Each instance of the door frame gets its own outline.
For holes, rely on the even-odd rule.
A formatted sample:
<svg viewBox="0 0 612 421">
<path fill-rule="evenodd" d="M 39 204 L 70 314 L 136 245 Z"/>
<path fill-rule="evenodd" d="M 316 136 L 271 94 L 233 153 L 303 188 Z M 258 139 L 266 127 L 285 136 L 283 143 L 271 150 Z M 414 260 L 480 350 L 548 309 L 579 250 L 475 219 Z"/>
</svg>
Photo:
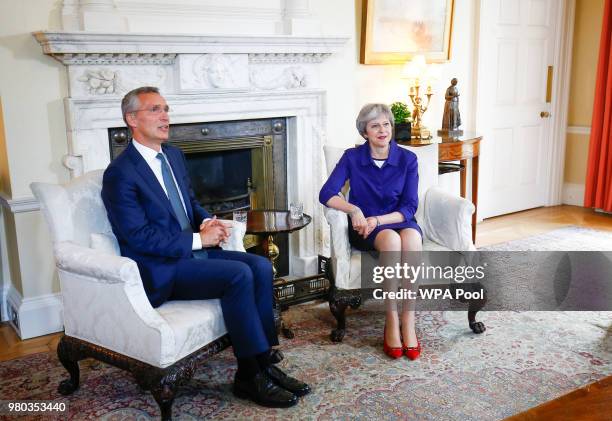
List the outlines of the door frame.
<svg viewBox="0 0 612 421">
<path fill-rule="evenodd" d="M 574 31 L 576 0 L 562 0 L 557 18 L 557 40 L 558 44 L 555 50 L 555 61 L 558 71 L 554 80 L 552 93 L 553 103 L 551 108 L 552 118 L 551 166 L 549 170 L 549 176 L 547 206 L 562 205 L 562 194 L 564 179 L 565 156 L 569 106 L 569 101 L 572 60 Z M 566 81 L 567 85 L 563 85 L 562 81 Z"/>
<path fill-rule="evenodd" d="M 576 0 L 552 0 L 560 3 L 557 11 L 557 15 L 553 17 L 555 26 L 553 63 L 554 67 L 552 89 L 551 116 L 549 138 L 547 142 L 548 147 L 544 155 L 550 163 L 545 170 L 544 176 L 545 194 L 544 202 L 547 207 L 562 204 L 562 195 L 564 172 L 569 96 L 569 88 L 568 84 L 571 74 L 573 39 Z M 479 74 L 483 74 L 482 45 L 483 36 L 488 36 L 483 29 L 484 20 L 481 13 L 483 3 L 488 0 L 478 0 L 477 8 L 478 29 L 476 43 L 477 52 L 475 56 L 477 72 L 474 79 L 476 83 Z M 483 127 L 483 96 L 487 94 L 475 84 L 474 94 L 476 98 L 475 105 L 475 128 Z M 485 133 L 483 142 L 487 141 Z M 478 217 L 482 221 L 482 215 Z M 482 195 L 484 190 L 480 189 Z"/>
</svg>

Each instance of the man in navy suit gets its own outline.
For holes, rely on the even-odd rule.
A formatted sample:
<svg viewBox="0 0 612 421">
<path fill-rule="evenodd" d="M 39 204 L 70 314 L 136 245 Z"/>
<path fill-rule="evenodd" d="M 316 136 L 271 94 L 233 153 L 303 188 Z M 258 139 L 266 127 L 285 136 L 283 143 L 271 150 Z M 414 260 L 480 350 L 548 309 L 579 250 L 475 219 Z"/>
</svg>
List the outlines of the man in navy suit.
<svg viewBox="0 0 612 421">
<path fill-rule="evenodd" d="M 271 346 L 278 345 L 272 308 L 272 270 L 270 262 L 263 257 L 246 253 L 221 250 L 218 245 L 229 237 L 231 226 L 209 215 L 194 198 L 183 154 L 180 149 L 164 144 L 169 134 L 169 107 L 157 88 L 141 87 L 126 94 L 121 103 L 123 117 L 132 134 L 133 140 L 126 150 L 109 165 L 104 174 L 102 196 L 114 233 L 118 240 L 122 255 L 131 258 L 137 263 L 146 294 L 155 308 L 170 300 L 220 299 L 225 322 L 238 363 L 234 384 L 234 394 L 268 407 L 288 407 L 297 404 L 297 397 L 307 394 L 310 390 L 306 384 L 286 375 L 270 361 Z"/>
</svg>

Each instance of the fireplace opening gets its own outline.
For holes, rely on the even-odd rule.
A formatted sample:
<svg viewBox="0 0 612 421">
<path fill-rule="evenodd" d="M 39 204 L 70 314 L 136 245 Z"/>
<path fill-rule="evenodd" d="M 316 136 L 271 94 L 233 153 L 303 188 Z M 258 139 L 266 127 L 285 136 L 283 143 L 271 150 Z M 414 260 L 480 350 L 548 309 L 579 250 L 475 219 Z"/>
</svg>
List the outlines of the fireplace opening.
<svg viewBox="0 0 612 421">
<path fill-rule="evenodd" d="M 168 143 L 178 147 L 184 152 L 195 197 L 208 212 L 220 218 L 231 219 L 233 210 L 268 209 L 287 209 L 287 139 L 285 118 L 274 118 L 217 122 L 195 123 L 171 125 Z M 110 128 L 109 133 L 109 143 L 112 160 L 125 149 L 131 140 L 127 128 Z M 289 274 L 289 253 L 288 234 L 275 235 L 275 242 L 282 252 L 275 263 L 279 277 Z M 244 244 L 248 251 L 263 254 L 261 240 L 255 236 L 246 234 Z"/>
<path fill-rule="evenodd" d="M 188 155 L 187 166 L 195 196 L 203 207 L 213 214 L 224 216 L 226 213 L 229 217 L 234 210 L 247 210 L 251 208 L 252 180 L 252 166 L 251 151 L 246 149 L 238 150 L 221 151 L 205 153 L 192 153 Z"/>
</svg>

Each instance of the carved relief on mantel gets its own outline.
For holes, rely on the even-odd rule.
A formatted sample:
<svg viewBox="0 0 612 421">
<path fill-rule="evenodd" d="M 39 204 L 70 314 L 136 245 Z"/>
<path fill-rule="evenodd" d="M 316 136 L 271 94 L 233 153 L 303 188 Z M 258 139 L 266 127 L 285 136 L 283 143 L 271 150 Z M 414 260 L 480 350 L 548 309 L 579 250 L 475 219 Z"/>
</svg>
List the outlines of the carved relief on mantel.
<svg viewBox="0 0 612 421">
<path fill-rule="evenodd" d="M 307 70 L 301 66 L 275 67 L 269 66 L 258 66 L 250 68 L 250 78 L 251 86 L 257 90 L 295 89 L 304 88 L 308 86 Z"/>
<path fill-rule="evenodd" d="M 85 84 L 89 94 L 94 95 L 114 94 L 116 89 L 117 81 L 117 72 L 106 69 L 99 69 L 97 70 L 87 70 L 77 80 Z"/>
<path fill-rule="evenodd" d="M 183 54 L 178 57 L 177 63 L 180 87 L 180 91 L 203 90 L 215 89 L 222 90 L 245 90 L 249 88 L 248 67 L 248 56 L 245 54 Z"/>
<path fill-rule="evenodd" d="M 170 66 L 131 66 L 127 67 L 113 66 L 98 67 L 80 66 L 70 66 L 69 77 L 72 97 L 85 97 L 111 95 L 123 95 L 130 90 L 140 86 L 146 85 L 159 87 L 163 91 L 172 91 L 172 87 L 169 79 Z"/>
</svg>

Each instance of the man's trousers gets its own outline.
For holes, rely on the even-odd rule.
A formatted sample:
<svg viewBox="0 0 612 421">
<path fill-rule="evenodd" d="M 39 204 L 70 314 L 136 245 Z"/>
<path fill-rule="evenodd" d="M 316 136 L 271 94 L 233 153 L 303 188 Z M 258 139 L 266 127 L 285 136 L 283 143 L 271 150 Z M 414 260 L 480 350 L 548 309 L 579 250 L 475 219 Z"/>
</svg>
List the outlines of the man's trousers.
<svg viewBox="0 0 612 421">
<path fill-rule="evenodd" d="M 268 259 L 254 254 L 216 249 L 207 250 L 194 252 L 194 258 L 180 260 L 177 265 L 172 294 L 169 299 L 176 300 L 220 299 L 225 323 L 237 358 L 251 357 L 269 350 L 271 346 L 279 345 L 274 322 L 272 282 L 273 282 L 272 266 Z"/>
</svg>

